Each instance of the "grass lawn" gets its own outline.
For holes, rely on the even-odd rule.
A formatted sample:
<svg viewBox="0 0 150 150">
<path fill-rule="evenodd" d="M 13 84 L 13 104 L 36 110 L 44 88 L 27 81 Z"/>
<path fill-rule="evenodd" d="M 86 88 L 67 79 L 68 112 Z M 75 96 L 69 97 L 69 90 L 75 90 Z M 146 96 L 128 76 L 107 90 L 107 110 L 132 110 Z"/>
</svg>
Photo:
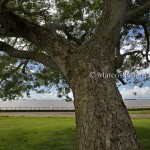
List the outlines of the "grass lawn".
<svg viewBox="0 0 150 150">
<path fill-rule="evenodd" d="M 139 138 L 141 142 L 142 146 L 143 149 L 141 150 L 150 150 L 150 117 L 149 119 L 145 119 L 141 118 L 143 119 L 139 118 L 141 119 L 134 118 L 133 120 L 132 118 L 133 123 Z"/>
<path fill-rule="evenodd" d="M 0 117 L 0 150 L 76 150 L 76 141 L 75 118 L 64 118 L 36 117 Z"/>
<path fill-rule="evenodd" d="M 150 114 L 150 110 L 138 110 L 134 111 L 128 111 L 130 115 L 131 114 Z"/>
<path fill-rule="evenodd" d="M 75 122 L 75 118 L 62 118 L 40 117 L 0 117 L 0 150 L 75 150 L 77 149 L 76 144 L 76 137 Z M 143 146 L 143 150 L 150 150 L 150 119 L 132 119 L 137 132 L 141 140 Z"/>
</svg>

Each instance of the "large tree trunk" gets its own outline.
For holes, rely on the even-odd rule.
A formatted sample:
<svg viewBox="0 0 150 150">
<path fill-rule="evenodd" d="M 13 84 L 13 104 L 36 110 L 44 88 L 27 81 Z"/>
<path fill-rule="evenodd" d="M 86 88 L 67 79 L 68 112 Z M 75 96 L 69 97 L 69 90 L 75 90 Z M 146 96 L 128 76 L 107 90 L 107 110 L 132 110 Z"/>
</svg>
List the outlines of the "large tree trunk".
<svg viewBox="0 0 150 150">
<path fill-rule="evenodd" d="M 78 135 L 79 146 L 79 150 L 140 150 L 141 148 L 131 121 L 123 102 L 120 95 L 114 85 L 110 85 L 107 88 L 107 84 L 104 85 L 100 83 L 94 84 L 90 84 L 89 82 L 89 87 L 85 87 L 83 82 L 80 83 L 81 86 L 76 89 L 75 99 L 76 119 Z"/>
<path fill-rule="evenodd" d="M 132 123 L 122 99 L 120 94 L 117 88 L 115 83 L 115 79 L 111 77 L 99 77 L 95 75 L 98 73 L 105 73 L 112 72 L 112 67 L 111 59 L 109 59 L 105 56 L 97 53 L 95 56 L 94 52 L 95 54 L 94 50 L 89 56 L 85 56 L 85 53 L 80 53 L 80 58 L 75 60 L 74 63 L 71 84 L 73 91 L 75 100 L 76 120 L 77 130 L 78 134 L 79 150 L 140 150 L 141 146 L 139 142 L 134 129 Z M 93 73 L 92 79 L 90 76 L 90 71 L 95 71 L 96 74 Z"/>
<path fill-rule="evenodd" d="M 75 100 L 76 118 L 79 146 L 79 150 L 140 150 L 141 148 L 131 121 L 125 106 L 117 89 L 115 85 L 104 81 L 103 83 L 99 82 L 89 82 L 87 87 L 86 79 L 85 81 L 76 81 L 78 85 L 75 90 Z"/>
</svg>

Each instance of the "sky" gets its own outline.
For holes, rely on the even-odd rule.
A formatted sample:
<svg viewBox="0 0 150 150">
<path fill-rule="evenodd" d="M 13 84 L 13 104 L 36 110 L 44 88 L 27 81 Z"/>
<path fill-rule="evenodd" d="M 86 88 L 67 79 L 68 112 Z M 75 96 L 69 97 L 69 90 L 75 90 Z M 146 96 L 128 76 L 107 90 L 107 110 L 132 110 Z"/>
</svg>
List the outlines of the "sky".
<svg viewBox="0 0 150 150">
<path fill-rule="evenodd" d="M 31 91 L 30 95 L 31 93 L 31 98 L 29 98 L 25 96 L 21 99 L 29 99 L 33 100 L 31 99 L 42 100 L 52 100 L 65 99 L 65 97 L 59 98 L 57 96 L 57 92 L 55 87 L 52 87 L 51 92 L 52 93 L 47 93 L 41 94 L 34 92 L 36 91 Z M 71 91 L 69 94 L 69 97 L 73 98 L 73 95 Z"/>
<path fill-rule="evenodd" d="M 132 84 L 122 85 L 118 87 L 119 90 L 121 94 L 123 99 L 128 99 L 132 98 L 139 99 L 150 99 L 150 82 L 149 80 L 145 82 L 142 87 L 140 87 L 136 85 Z M 39 100 L 37 99 L 50 100 L 56 100 L 61 98 L 58 98 L 57 96 L 57 92 L 54 86 L 51 90 L 51 93 L 37 94 L 36 92 L 32 91 L 31 92 L 31 98 L 26 98 L 28 97 L 24 96 L 24 99 L 35 99 Z M 143 75 L 146 73 L 150 73 L 150 68 L 143 70 L 138 74 Z M 71 91 L 69 94 L 69 95 L 72 99 L 73 97 L 73 95 Z M 64 96 L 62 99 L 65 99 Z"/>
<path fill-rule="evenodd" d="M 150 97 L 150 87 L 146 86 L 146 87 L 139 88 L 141 87 L 135 86 L 134 87 L 130 89 L 128 88 L 122 88 L 120 91 L 121 94 L 124 99 L 129 98 L 127 99 L 133 98 L 138 99 L 142 98 L 140 99 L 149 99 Z M 133 94 L 136 92 L 136 95 Z"/>
<path fill-rule="evenodd" d="M 119 90 L 121 94 L 124 99 L 127 98 L 138 98 L 136 99 L 141 98 L 150 98 L 150 81 L 149 79 L 144 82 L 141 82 L 144 84 L 140 87 L 141 86 L 137 85 L 130 83 L 132 84 L 123 85 L 119 87 Z M 142 70 L 137 72 L 138 74 L 137 78 L 139 81 L 143 81 L 144 78 L 147 74 L 150 79 L 150 67 L 146 69 L 144 69 Z M 132 79 L 132 74 L 131 77 Z M 134 94 L 135 93 L 137 94 Z"/>
<path fill-rule="evenodd" d="M 150 97 L 150 86 L 145 86 L 141 87 L 135 86 L 131 88 L 127 87 L 129 86 L 123 86 L 125 87 L 121 86 L 123 87 L 119 88 L 119 90 L 123 98 L 123 99 L 127 99 L 128 97 L 128 99 L 133 98 L 138 99 L 142 98 L 140 99 L 149 99 Z M 37 92 L 31 91 L 31 98 L 27 98 L 25 95 L 23 99 L 34 99 L 39 100 L 37 99 L 42 100 L 40 99 L 45 100 L 54 100 L 61 99 L 57 97 L 57 91 L 53 88 L 51 92 L 52 93 L 39 94 L 35 93 Z M 72 99 L 73 98 L 73 94 L 71 93 L 69 93 L 69 95 Z M 133 94 L 136 92 L 136 95 Z M 62 99 L 64 99 L 63 97 Z"/>
</svg>

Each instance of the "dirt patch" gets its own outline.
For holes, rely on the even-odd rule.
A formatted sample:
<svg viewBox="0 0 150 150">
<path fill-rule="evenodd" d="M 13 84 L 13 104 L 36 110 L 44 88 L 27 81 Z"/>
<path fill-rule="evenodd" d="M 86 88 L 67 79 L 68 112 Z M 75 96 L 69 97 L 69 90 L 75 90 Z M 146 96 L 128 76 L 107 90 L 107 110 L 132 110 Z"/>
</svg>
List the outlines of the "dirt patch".
<svg viewBox="0 0 150 150">
<path fill-rule="evenodd" d="M 0 112 L 0 116 L 21 116 L 36 117 L 75 117 L 75 113 L 73 112 Z M 150 114 L 130 114 L 131 118 L 150 118 Z"/>
<path fill-rule="evenodd" d="M 150 114 L 130 114 L 131 118 L 150 118 Z"/>
</svg>

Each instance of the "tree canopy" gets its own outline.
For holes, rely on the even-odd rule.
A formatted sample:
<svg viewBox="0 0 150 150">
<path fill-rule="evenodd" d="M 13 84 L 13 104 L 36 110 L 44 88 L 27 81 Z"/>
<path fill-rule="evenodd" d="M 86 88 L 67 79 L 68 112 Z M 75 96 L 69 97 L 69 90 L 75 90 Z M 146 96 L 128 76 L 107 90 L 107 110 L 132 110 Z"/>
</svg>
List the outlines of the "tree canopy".
<svg viewBox="0 0 150 150">
<path fill-rule="evenodd" d="M 64 90 L 68 99 L 69 87 L 65 78 L 65 76 L 51 57 L 51 54 L 46 51 L 46 44 L 35 42 L 33 34 L 25 35 L 30 32 L 26 30 L 31 26 L 38 34 L 38 30 L 42 35 L 42 32 L 49 32 L 50 36 L 55 35 L 54 38 L 58 37 L 64 46 L 65 50 L 65 45 L 69 40 L 72 45 L 83 45 L 88 42 L 91 37 L 94 33 L 96 27 L 99 22 L 99 18 L 102 14 L 105 6 L 104 3 L 109 3 L 109 1 L 93 0 L 60 0 L 55 1 L 41 0 L 28 0 L 30 1 L 22 0 L 1 0 L 0 5 L 0 82 L 0 96 L 3 100 L 10 99 L 14 99 L 21 96 L 25 93 L 30 97 L 30 90 L 35 90 L 38 92 L 50 92 L 50 88 L 55 84 L 61 93 L 60 85 L 65 85 Z M 150 30 L 149 17 L 150 1 L 140 1 L 129 1 L 129 4 L 127 8 L 124 23 L 121 30 L 120 36 L 115 49 L 113 50 L 112 55 L 115 53 L 116 61 L 114 65 L 115 67 L 115 73 L 122 73 L 127 70 L 131 73 L 137 73 L 138 70 L 141 70 L 149 67 L 149 34 Z M 148 77 L 141 81 L 136 79 L 132 82 L 141 86 L 145 80 L 150 79 Z M 118 78 L 122 83 L 129 82 L 122 78 Z M 61 55 L 60 51 L 55 51 L 56 55 Z M 13 21 L 18 20 L 18 24 Z M 32 40 L 29 39 L 32 35 Z M 69 53 L 72 53 L 71 49 Z M 38 28 L 41 27 L 41 30 Z M 20 23 L 24 22 L 24 24 Z M 105 39 L 105 35 L 103 35 Z"/>
</svg>

